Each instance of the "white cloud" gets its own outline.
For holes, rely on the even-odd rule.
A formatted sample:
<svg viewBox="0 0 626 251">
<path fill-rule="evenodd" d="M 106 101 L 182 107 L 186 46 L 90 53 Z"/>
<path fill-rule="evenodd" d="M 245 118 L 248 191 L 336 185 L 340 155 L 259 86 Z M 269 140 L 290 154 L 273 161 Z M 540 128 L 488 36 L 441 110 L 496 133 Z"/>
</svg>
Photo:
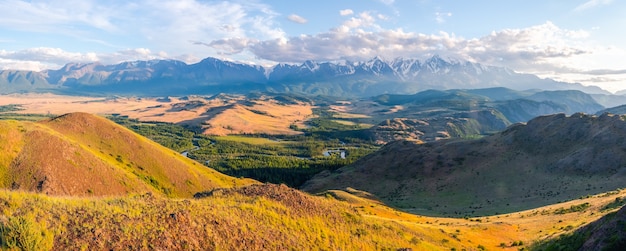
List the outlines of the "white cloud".
<svg viewBox="0 0 626 251">
<path fill-rule="evenodd" d="M 12 51 L 0 50 L 0 58 L 5 60 L 26 61 L 38 62 L 42 62 L 42 64 L 54 64 L 61 65 L 70 62 L 87 62 L 98 61 L 98 58 L 93 54 L 85 54 L 79 53 L 67 52 L 59 48 L 54 48 L 41 47 L 37 48 L 33 48 L 17 51 Z"/>
<path fill-rule="evenodd" d="M 352 9 L 343 9 L 345 10 L 340 10 L 340 12 L 339 12 L 341 16 L 345 16 L 354 14 L 354 13 Z"/>
<path fill-rule="evenodd" d="M 301 24 L 304 24 L 308 22 L 308 20 L 300 16 L 295 14 L 292 14 L 288 16 L 287 19 L 293 22 Z"/>
<path fill-rule="evenodd" d="M 0 70 L 17 70 L 36 71 L 40 71 L 48 68 L 48 66 L 41 63 L 42 62 L 36 61 L 32 61 L 16 60 L 6 59 L 0 58 Z"/>
<path fill-rule="evenodd" d="M 1 0 L 0 7 L 0 28 L 11 31 L 31 32 L 42 37 L 51 36 L 62 37 L 66 39 L 83 42 L 82 47 L 97 47 L 99 51 L 118 50 L 137 47 L 148 47 L 154 50 L 176 52 L 183 54 L 213 54 L 206 47 L 190 46 L 189 41 L 209 41 L 220 39 L 238 37 L 254 37 L 260 39 L 272 39 L 284 37 L 285 33 L 279 28 L 275 20 L 280 15 L 272 11 L 269 6 L 255 1 L 210 1 L 188 0 L 165 0 L 161 1 L 149 0 L 128 1 L 114 0 L 105 2 L 94 0 L 71 0 L 65 1 L 43 0 L 24 1 L 18 0 Z M 54 47 L 68 46 L 63 49 L 72 48 L 72 44 L 58 44 Z M 50 46 L 48 43 L 40 46 Z"/>
<path fill-rule="evenodd" d="M 452 13 L 450 12 L 443 12 L 445 13 L 440 12 L 436 12 L 435 15 L 435 19 L 437 23 L 441 23 L 440 24 L 445 22 L 447 18 L 452 16 Z"/>
<path fill-rule="evenodd" d="M 582 11 L 596 7 L 596 6 L 607 5 L 611 4 L 614 1 L 612 0 L 590 0 L 576 7 L 574 10 L 576 12 Z"/>
<path fill-rule="evenodd" d="M 114 64 L 126 61 L 148 60 L 157 59 L 163 59 L 168 57 L 167 53 L 161 52 L 153 53 L 151 50 L 144 48 L 129 49 L 117 51 L 112 53 L 96 53 L 92 52 L 84 53 L 70 52 L 57 48 L 40 47 L 38 48 L 33 48 L 17 51 L 12 51 L 0 50 L 0 69 L 23 70 L 30 70 L 39 71 L 47 69 L 57 69 L 68 63 L 79 63 L 100 62 L 104 64 Z"/>
<path fill-rule="evenodd" d="M 482 37 L 468 39 L 444 32 L 429 35 L 420 33 L 406 32 L 401 29 L 391 30 L 381 30 L 370 15 L 364 14 L 347 21 L 341 26 L 324 33 L 294 37 L 287 39 L 266 40 L 249 43 L 247 49 L 259 58 L 277 62 L 299 62 L 310 59 L 319 61 L 347 59 L 352 60 L 365 60 L 377 56 L 382 56 L 386 58 L 405 57 L 423 58 L 436 54 L 446 57 L 454 57 L 491 65 L 504 66 L 518 71 L 537 74 L 543 77 L 551 77 L 571 73 L 575 73 L 584 75 L 621 72 L 618 55 L 626 55 L 617 51 L 609 52 L 605 49 L 586 42 L 590 34 L 583 30 L 572 30 L 562 29 L 550 22 L 522 29 L 507 29 L 493 32 Z M 595 69 L 589 62 L 597 62 L 602 57 L 607 57 L 601 61 L 603 65 L 612 60 L 616 70 L 611 71 L 583 72 Z"/>
<path fill-rule="evenodd" d="M 340 27 L 342 27 L 344 31 L 346 27 L 349 30 L 357 28 L 362 28 L 377 27 L 376 22 L 375 24 L 376 19 L 368 12 L 361 12 L 357 17 L 353 17 L 348 20 L 344 21 Z"/>
</svg>

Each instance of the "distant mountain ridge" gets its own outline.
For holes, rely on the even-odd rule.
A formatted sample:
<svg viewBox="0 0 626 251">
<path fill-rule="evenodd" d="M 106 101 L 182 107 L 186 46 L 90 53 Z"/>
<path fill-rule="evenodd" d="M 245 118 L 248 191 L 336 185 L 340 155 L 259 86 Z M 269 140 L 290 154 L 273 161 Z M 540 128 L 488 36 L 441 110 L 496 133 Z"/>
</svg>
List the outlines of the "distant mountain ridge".
<svg viewBox="0 0 626 251">
<path fill-rule="evenodd" d="M 609 93 L 597 87 L 589 87 L 547 79 L 542 79 L 534 75 L 517 73 L 507 68 L 451 59 L 445 60 L 437 55 L 425 60 L 397 58 L 389 61 L 378 57 L 363 62 L 324 62 L 306 61 L 301 64 L 279 64 L 270 68 L 221 60 L 214 58 L 207 58 L 195 64 L 189 64 L 174 60 L 158 60 L 125 62 L 113 65 L 104 65 L 97 63 L 70 63 L 57 70 L 48 70 L 40 72 L 4 70 L 0 72 L 0 93 L 39 91 L 48 91 L 69 94 L 119 94 L 152 95 L 202 94 L 220 92 L 228 92 L 241 93 L 253 91 L 290 92 L 299 93 L 354 97 L 374 96 L 386 93 L 409 94 L 428 89 L 468 89 L 498 87 L 505 87 L 517 90 L 537 89 L 550 90 L 580 90 L 588 93 L 605 94 Z"/>
</svg>

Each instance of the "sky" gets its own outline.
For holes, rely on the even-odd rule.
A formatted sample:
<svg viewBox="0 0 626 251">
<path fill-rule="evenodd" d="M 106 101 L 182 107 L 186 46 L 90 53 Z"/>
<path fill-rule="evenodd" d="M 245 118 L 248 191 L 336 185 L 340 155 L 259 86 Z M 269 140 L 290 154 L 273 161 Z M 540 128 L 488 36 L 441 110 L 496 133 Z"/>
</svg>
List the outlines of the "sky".
<svg viewBox="0 0 626 251">
<path fill-rule="evenodd" d="M 529 73 L 558 80 L 598 86 L 606 90 L 615 91 L 626 89 L 626 32 L 626 0 L 473 0 L 323 0 L 315 1 L 293 0 L 210 1 L 206 0 L 63 0 L 0 0 L 0 70 L 34 70 L 57 69 L 70 62 L 114 64 L 125 61 L 160 59 L 176 59 L 190 64 L 211 57 L 238 62 L 270 66 L 280 63 L 300 63 L 306 60 L 323 61 L 364 61 L 378 56 L 389 61 L 398 57 L 424 59 L 437 55 L 442 57 L 506 67 L 518 72 Z"/>
</svg>

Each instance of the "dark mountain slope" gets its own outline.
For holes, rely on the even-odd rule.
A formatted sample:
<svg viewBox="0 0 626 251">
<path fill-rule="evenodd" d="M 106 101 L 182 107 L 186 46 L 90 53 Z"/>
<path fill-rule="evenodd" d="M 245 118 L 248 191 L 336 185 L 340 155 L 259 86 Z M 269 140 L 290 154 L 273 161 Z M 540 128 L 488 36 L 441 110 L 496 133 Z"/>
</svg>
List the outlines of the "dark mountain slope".
<svg viewBox="0 0 626 251">
<path fill-rule="evenodd" d="M 390 143 L 375 153 L 365 157 L 353 164 L 333 172 L 321 173 L 305 184 L 302 189 L 313 192 L 350 187 L 372 193 L 391 205 L 423 214 L 443 215 L 483 215 L 510 212 L 537 207 L 626 186 L 626 123 L 623 117 L 611 115 L 595 116 L 576 114 L 569 117 L 561 114 L 535 118 L 526 124 L 517 124 L 500 133 L 477 140 L 456 140 L 419 144 L 403 141 Z"/>
</svg>

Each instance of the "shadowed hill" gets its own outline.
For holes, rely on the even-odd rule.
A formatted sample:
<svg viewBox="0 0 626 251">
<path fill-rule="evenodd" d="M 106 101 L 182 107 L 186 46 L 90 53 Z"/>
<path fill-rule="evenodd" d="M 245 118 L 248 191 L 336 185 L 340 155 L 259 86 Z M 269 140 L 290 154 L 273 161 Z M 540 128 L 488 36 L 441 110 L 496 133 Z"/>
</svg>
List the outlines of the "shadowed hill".
<svg viewBox="0 0 626 251">
<path fill-rule="evenodd" d="M 378 142 L 390 142 L 394 140 L 405 140 L 429 142 L 442 139 L 474 137 L 502 130 L 511 124 L 499 111 L 491 109 L 466 112 L 459 112 L 454 114 L 455 117 L 447 116 L 440 118 L 420 119 L 396 118 L 387 120 L 367 130 L 367 133 Z"/>
<path fill-rule="evenodd" d="M 189 197 L 197 192 L 220 187 L 228 187 L 252 182 L 248 180 L 240 180 L 216 172 L 184 157 L 104 118 L 84 113 L 73 113 L 37 123 L 9 121 L 0 121 L 0 150 L 0 173 L 3 187 L 41 192 L 53 195 L 115 195 L 153 191 L 176 197 Z"/>
<path fill-rule="evenodd" d="M 578 229 L 572 233 L 562 235 L 558 238 L 540 242 L 534 245 L 531 249 L 541 251 L 546 250 L 596 250 L 617 251 L 626 249 L 626 207 L 622 207 L 619 211 L 606 215 L 598 220 Z"/>
<path fill-rule="evenodd" d="M 517 211 L 554 203 L 625 186 L 626 170 L 626 124 L 624 117 L 607 114 L 599 117 L 577 113 L 569 117 L 562 114 L 538 117 L 525 124 L 517 124 L 500 133 L 477 140 L 443 141 L 423 144 L 401 141 L 390 143 L 375 153 L 363 158 L 352 165 L 333 172 L 320 173 L 303 186 L 304 190 L 314 192 L 351 187 L 372 193 L 391 205 L 422 214 L 441 215 L 484 215 Z"/>
</svg>

